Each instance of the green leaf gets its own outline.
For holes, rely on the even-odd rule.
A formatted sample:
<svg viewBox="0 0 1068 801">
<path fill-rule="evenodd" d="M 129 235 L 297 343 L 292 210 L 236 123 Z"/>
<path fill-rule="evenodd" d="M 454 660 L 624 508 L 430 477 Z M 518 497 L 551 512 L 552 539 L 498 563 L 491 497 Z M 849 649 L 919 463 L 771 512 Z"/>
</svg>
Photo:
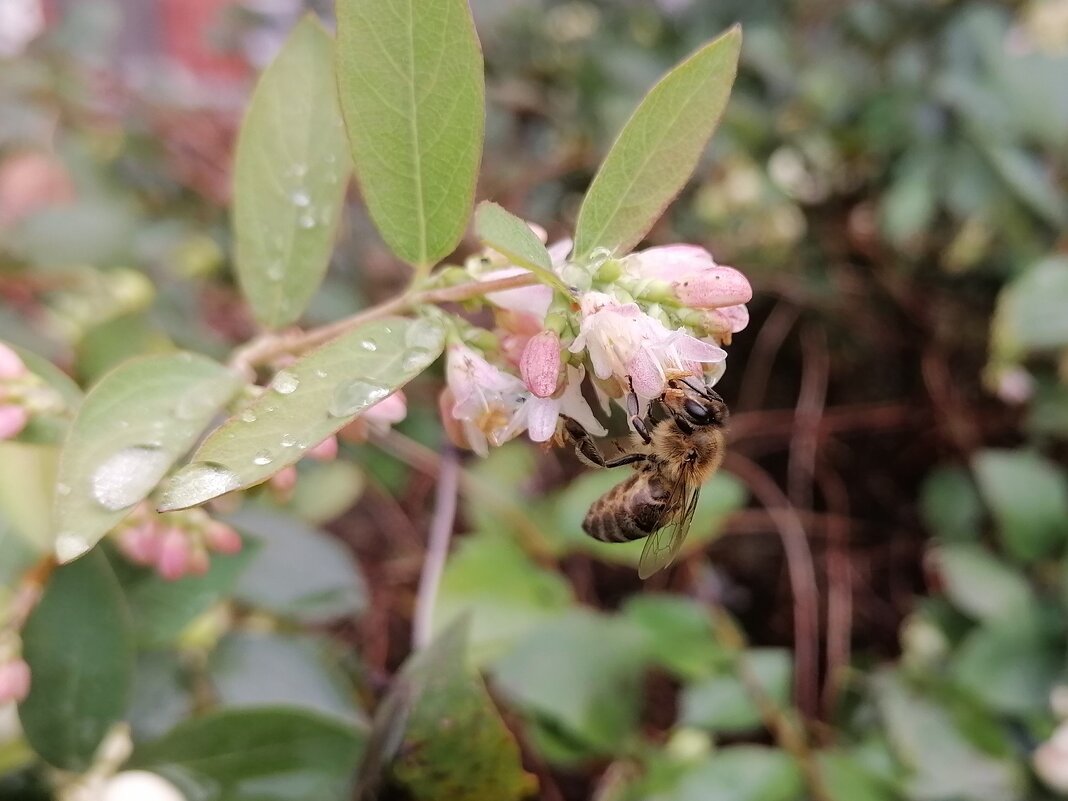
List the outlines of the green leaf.
<svg viewBox="0 0 1068 801">
<path fill-rule="evenodd" d="M 484 76 L 480 46 L 466 0 L 339 0 L 337 7 L 338 30 L 337 69 L 341 103 L 358 180 L 371 217 L 394 254 L 415 266 L 428 267 L 452 251 L 460 240 L 470 215 L 484 134 Z"/>
<path fill-rule="evenodd" d="M 932 553 L 934 563 L 937 567 L 947 595 L 952 603 L 966 613 L 979 620 L 1011 620 L 1028 609 L 1036 600 L 1027 581 L 1022 575 L 1003 563 L 979 546 L 966 544 L 937 547 Z"/>
<path fill-rule="evenodd" d="M 518 639 L 530 630 L 568 608 L 573 601 L 570 586 L 557 574 L 538 568 L 513 539 L 504 536 L 479 533 L 464 538 L 448 561 L 435 608 L 435 629 L 442 629 L 461 617 L 470 616 L 472 658 L 476 664 L 501 656 Z"/>
<path fill-rule="evenodd" d="M 983 508 L 973 481 L 965 469 L 952 467 L 938 467 L 927 476 L 921 488 L 920 509 L 925 524 L 929 530 L 944 541 L 965 541 L 978 539 L 983 513 Z"/>
<path fill-rule="evenodd" d="M 246 542 L 243 551 L 233 555 L 213 554 L 207 574 L 200 576 L 189 576 L 180 581 L 165 581 L 154 570 L 134 566 L 121 556 L 113 560 L 113 567 L 123 587 L 132 616 L 137 642 L 143 648 L 159 648 L 174 642 L 188 625 L 199 615 L 231 593 L 240 575 L 254 557 L 256 543 Z"/>
<path fill-rule="evenodd" d="M 1068 295 L 1068 258 L 1057 257 L 1047 259 L 1033 266 L 1003 289 L 999 297 L 991 329 L 992 349 L 996 359 L 1015 361 L 1033 351 L 1042 352 L 1058 350 L 1068 345 L 1068 315 L 1064 314 L 1064 300 Z"/>
<path fill-rule="evenodd" d="M 466 662 L 467 624 L 461 620 L 442 633 L 423 651 L 416 653 L 405 665 L 376 716 L 372 738 L 359 776 L 362 792 L 358 797 L 380 797 L 372 792 L 383 776 L 396 785 L 413 801 L 481 801 L 485 799 L 512 801 L 529 797 L 536 786 L 533 777 L 523 771 L 518 747 L 490 698 L 480 677 L 471 671 Z"/>
<path fill-rule="evenodd" d="M 944 707 L 910 687 L 895 673 L 885 671 L 875 675 L 872 682 L 877 706 L 895 754 L 908 770 L 905 795 L 913 801 L 942 801 L 946 799 L 967 799 L 971 801 L 1023 801 L 1026 781 L 1021 767 L 1008 759 L 986 753 L 969 740 Z"/>
<path fill-rule="evenodd" d="M 761 727 L 762 721 L 759 708 L 752 699 L 743 682 L 734 673 L 724 673 L 695 683 L 684 690 L 681 701 L 681 719 L 684 724 L 708 729 L 716 732 L 743 733 Z M 770 699 L 780 707 L 789 703 L 792 674 L 792 662 L 790 652 L 780 649 L 752 649 L 744 653 L 748 668 Z"/>
<path fill-rule="evenodd" d="M 325 623 L 341 617 L 358 615 L 367 605 L 367 593 L 364 581 L 349 551 L 337 539 L 281 512 L 257 507 L 247 507 L 229 518 L 228 522 L 254 537 L 258 545 L 250 564 L 242 572 L 235 594 L 243 602 L 307 623 Z M 299 563 L 301 570 L 292 569 Z"/>
<path fill-rule="evenodd" d="M 275 328 L 295 322 L 306 308 L 325 275 L 342 209 L 351 166 L 334 79 L 332 39 L 313 15 L 307 15 L 298 23 L 280 52 L 259 79 L 237 141 L 234 168 L 234 229 L 236 265 L 240 285 L 258 320 Z"/>
<path fill-rule="evenodd" d="M 41 600 L 22 631 L 24 654 L 34 676 L 30 694 L 18 708 L 23 728 L 33 749 L 53 766 L 81 772 L 90 766 L 94 753 L 110 727 L 124 717 L 133 669 L 133 641 L 128 612 L 119 586 L 102 553 L 93 553 L 67 566 L 60 567 L 52 574 Z"/>
<path fill-rule="evenodd" d="M 0 442 L 0 517 L 6 524 L 5 535 L 0 536 L 0 554 L 5 553 L 5 549 L 16 545 L 13 538 L 18 538 L 21 549 L 38 557 L 51 550 L 52 534 L 50 507 L 58 460 L 58 449 L 54 447 L 16 442 Z M 4 575 L 9 565 L 1 558 L 0 576 Z"/>
<path fill-rule="evenodd" d="M 353 700 L 354 690 L 343 674 L 328 639 L 309 636 L 293 636 L 255 632 L 234 632 L 225 637 L 212 653 L 207 669 L 219 701 L 227 707 L 277 705 L 299 707 L 361 725 L 367 723 Z"/>
<path fill-rule="evenodd" d="M 329 462 L 316 462 L 308 460 L 300 465 L 301 476 L 287 505 L 295 515 L 314 525 L 322 525 L 338 518 L 353 506 L 363 494 L 366 482 L 364 474 L 360 467 L 347 460 L 339 459 Z"/>
<path fill-rule="evenodd" d="M 727 663 L 728 653 L 716 640 L 708 609 L 705 605 L 682 597 L 665 594 L 644 594 L 632 597 L 624 607 L 624 615 L 646 633 L 651 658 L 663 667 L 682 678 L 701 678 Z"/>
<path fill-rule="evenodd" d="M 546 248 L 527 223 L 495 203 L 484 201 L 478 205 L 475 215 L 475 228 L 480 241 L 486 246 L 505 256 L 514 265 L 527 269 L 541 282 L 568 294 L 569 290 L 553 269 L 551 257 Z"/>
<path fill-rule="evenodd" d="M 575 236 L 575 253 L 580 259 L 596 248 L 605 248 L 621 256 L 642 239 L 690 177 L 725 108 L 736 73 L 741 44 L 741 30 L 736 26 L 705 46 L 670 72 L 649 92 L 625 126 L 603 162 L 586 195 L 578 217 Z"/>
<path fill-rule="evenodd" d="M 159 507 L 162 512 L 197 505 L 228 492 L 258 484 L 285 467 L 298 461 L 307 450 L 352 421 L 355 417 L 414 378 L 439 356 L 444 346 L 444 333 L 439 323 L 428 319 L 389 318 L 370 322 L 318 348 L 276 374 L 268 391 L 209 435 L 195 453 L 190 463 L 175 474 L 164 489 Z"/>
<path fill-rule="evenodd" d="M 495 685 L 519 706 L 544 719 L 596 753 L 614 753 L 633 731 L 638 722 L 641 676 L 647 658 L 646 641 L 642 633 L 625 620 L 576 609 L 531 631 L 506 655 L 494 663 L 491 669 Z"/>
<path fill-rule="evenodd" d="M 847 753 L 836 751 L 829 751 L 818 754 L 818 769 L 825 788 L 831 801 L 897 801 L 897 796 L 886 782 L 866 769 L 859 759 Z"/>
<path fill-rule="evenodd" d="M 1015 715 L 1044 714 L 1048 707 L 1051 690 L 1060 673 L 1063 660 L 1059 647 L 1043 635 L 1032 613 L 1029 617 L 1018 616 L 978 627 L 969 633 L 956 649 L 951 666 L 951 672 L 957 682 L 983 701 L 989 709 L 1004 714 Z"/>
<path fill-rule="evenodd" d="M 981 493 L 993 513 L 1002 544 L 1015 559 L 1031 561 L 1046 555 L 1063 546 L 1068 536 L 1068 483 L 1061 468 L 1038 454 L 1020 450 L 985 450 L 974 457 L 973 465 Z"/>
<path fill-rule="evenodd" d="M 800 801 L 804 796 L 801 773 L 793 759 L 783 751 L 757 746 L 734 746 L 719 750 L 685 775 L 673 791 L 661 797 L 666 801 Z"/>
<path fill-rule="evenodd" d="M 364 733 L 358 729 L 310 712 L 283 708 L 262 708 L 223 711 L 185 722 L 158 740 L 139 746 L 132 756 L 130 766 L 160 773 L 175 782 L 188 797 L 204 801 L 266 801 L 271 798 L 292 801 L 346 801 L 350 798 L 349 783 L 363 745 Z"/>
<path fill-rule="evenodd" d="M 157 738 L 188 717 L 195 704 L 190 679 L 185 672 L 187 667 L 178 653 L 166 651 L 145 651 L 138 653 L 134 672 L 132 696 L 126 718 L 130 725 L 135 741 Z"/>
<path fill-rule="evenodd" d="M 54 506 L 55 551 L 60 561 L 69 561 L 88 551 L 98 540 L 154 489 L 169 469 L 194 444 L 220 408 L 231 399 L 241 385 L 238 376 L 206 357 L 183 353 L 141 358 L 121 365 L 94 386 L 79 409 L 61 453 Z"/>
</svg>

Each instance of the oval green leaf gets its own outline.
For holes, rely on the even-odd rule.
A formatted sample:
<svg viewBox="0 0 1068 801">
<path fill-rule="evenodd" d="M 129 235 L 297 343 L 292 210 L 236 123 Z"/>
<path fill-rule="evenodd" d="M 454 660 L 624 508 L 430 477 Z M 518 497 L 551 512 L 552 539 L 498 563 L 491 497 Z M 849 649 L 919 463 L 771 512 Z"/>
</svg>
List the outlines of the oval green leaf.
<svg viewBox="0 0 1068 801">
<path fill-rule="evenodd" d="M 241 385 L 240 378 L 213 360 L 186 352 L 130 360 L 105 376 L 86 397 L 71 428 L 61 453 L 54 505 L 55 550 L 60 561 L 71 561 L 86 552 L 134 506 L 151 492 L 175 462 L 193 446 L 221 407 L 233 397 Z"/>
<path fill-rule="evenodd" d="M 470 215 L 484 136 L 484 82 L 481 50 L 466 0 L 340 0 L 337 4 L 338 32 L 337 68 L 342 107 L 356 172 L 368 210 L 385 241 L 397 256 L 413 265 L 428 267 L 452 251 L 460 240 Z"/>
<path fill-rule="evenodd" d="M 306 355 L 274 376 L 271 386 L 259 399 L 214 431 L 194 454 L 192 462 L 172 477 L 160 499 L 161 512 L 196 505 L 228 492 L 258 484 L 285 467 L 298 461 L 307 450 L 352 421 L 355 417 L 414 378 L 439 356 L 444 346 L 444 332 L 440 324 L 428 319 L 387 318 L 363 325 Z"/>
<path fill-rule="evenodd" d="M 576 226 L 575 253 L 580 259 L 596 248 L 605 248 L 622 256 L 642 239 L 688 180 L 725 107 L 735 77 L 741 44 L 741 29 L 736 25 L 673 69 L 645 97 L 616 140 L 597 173 L 582 204 Z"/>
<path fill-rule="evenodd" d="M 133 668 L 133 637 L 127 609 L 118 583 L 102 553 L 96 552 L 70 565 L 58 568 L 51 578 L 40 602 L 23 629 L 24 655 L 31 668 L 33 679 L 31 691 L 18 710 L 26 737 L 35 751 L 48 762 L 60 768 L 82 772 L 90 766 L 96 749 L 111 726 L 124 717 Z"/>
<path fill-rule="evenodd" d="M 478 205 L 475 216 L 476 233 L 483 244 L 508 258 L 512 264 L 529 270 L 538 280 L 567 294 L 569 290 L 566 285 L 553 270 L 552 259 L 545 246 L 525 222 L 495 203 L 484 201 Z"/>
<path fill-rule="evenodd" d="M 218 712 L 182 723 L 162 738 L 138 747 L 131 760 L 131 767 L 152 770 L 168 777 L 182 788 L 188 797 L 208 801 L 262 801 L 266 798 L 284 798 L 302 801 L 342 801 L 351 797 L 347 789 L 364 741 L 363 733 L 354 727 L 314 713 L 284 708 L 260 708 Z M 280 795 L 266 788 L 279 788 Z"/>
<path fill-rule="evenodd" d="M 351 166 L 335 87 L 332 38 L 310 14 L 295 27 L 284 47 L 262 75 L 254 93 L 237 142 L 234 171 L 234 229 L 237 273 L 241 286 L 258 320 L 273 328 L 291 323 L 301 315 L 325 276 L 351 170 Z"/>
</svg>

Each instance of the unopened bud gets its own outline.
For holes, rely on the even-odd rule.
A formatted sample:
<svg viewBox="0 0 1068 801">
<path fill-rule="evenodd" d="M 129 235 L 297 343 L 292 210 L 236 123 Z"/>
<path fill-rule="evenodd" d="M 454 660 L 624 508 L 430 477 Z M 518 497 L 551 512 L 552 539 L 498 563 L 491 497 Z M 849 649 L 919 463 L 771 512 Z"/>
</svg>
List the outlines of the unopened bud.
<svg viewBox="0 0 1068 801">
<path fill-rule="evenodd" d="M 0 380 L 8 380 L 20 378 L 27 374 L 27 368 L 19 355 L 11 348 L 5 344 L 0 343 Z"/>
<path fill-rule="evenodd" d="M 223 554 L 235 554 L 241 551 L 243 544 L 242 538 L 234 528 L 224 523 L 217 521 L 211 521 L 204 530 L 205 543 L 210 550 Z"/>
<path fill-rule="evenodd" d="M 520 363 L 520 370 L 524 383 L 531 393 L 537 397 L 546 398 L 550 397 L 556 392 L 561 364 L 561 345 L 559 336 L 551 331 L 543 331 L 530 339 L 523 352 Z"/>
<path fill-rule="evenodd" d="M 11 702 L 21 702 L 29 693 L 31 682 L 31 672 L 28 663 L 22 659 L 15 659 L 0 665 L 0 704 Z"/>
<path fill-rule="evenodd" d="M 296 468 L 291 465 L 284 468 L 273 476 L 269 481 L 271 487 L 279 493 L 286 494 L 292 491 L 296 486 L 298 475 Z"/>
<path fill-rule="evenodd" d="M 744 304 L 752 300 L 752 288 L 743 274 L 734 268 L 723 266 L 714 266 L 682 277 L 674 283 L 675 294 L 681 303 L 692 308 L 717 308 Z"/>
<path fill-rule="evenodd" d="M 320 461 L 332 461 L 338 456 L 338 441 L 336 436 L 331 435 L 315 446 L 309 449 L 305 455 L 309 458 Z"/>
<path fill-rule="evenodd" d="M 29 412 L 24 406 L 13 404 L 0 404 L 0 441 L 13 438 L 23 430 L 29 421 Z"/>
<path fill-rule="evenodd" d="M 153 564 L 158 560 L 162 543 L 156 526 L 149 522 L 144 522 L 129 527 L 121 531 L 118 537 L 118 546 L 121 553 L 136 564 L 147 566 Z"/>
<path fill-rule="evenodd" d="M 178 580 L 189 572 L 191 553 L 190 543 L 187 535 L 181 528 L 173 527 L 168 529 L 163 533 L 156 565 L 157 571 L 162 578 L 169 581 Z"/>
</svg>

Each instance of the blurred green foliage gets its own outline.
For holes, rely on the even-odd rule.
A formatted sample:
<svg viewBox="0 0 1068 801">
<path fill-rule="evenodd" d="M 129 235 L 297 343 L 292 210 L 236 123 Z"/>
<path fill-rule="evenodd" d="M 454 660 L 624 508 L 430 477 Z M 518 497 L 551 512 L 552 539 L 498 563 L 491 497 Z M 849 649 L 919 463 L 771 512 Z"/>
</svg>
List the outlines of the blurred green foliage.
<svg viewBox="0 0 1068 801">
<path fill-rule="evenodd" d="M 733 401 L 762 323 L 784 305 L 830 334 L 830 404 L 897 402 L 919 421 L 891 446 L 910 459 L 857 458 L 838 466 L 863 524 L 894 506 L 928 541 L 925 554 L 902 542 L 914 575 L 923 559 L 926 583 L 905 583 L 910 610 L 903 620 L 896 596 L 860 609 L 847 635 L 858 647 L 833 681 L 840 692 L 817 724 L 799 718 L 789 642 L 734 595 L 705 550 L 736 511 L 755 506 L 739 477 L 723 473 L 706 487 L 679 578 L 641 595 L 631 570 L 641 546 L 615 548 L 588 540 L 578 527 L 587 506 L 617 477 L 574 470 L 514 444 L 466 470 L 465 529 L 447 564 L 434 624 L 440 632 L 466 614 L 467 635 L 401 670 L 419 541 L 426 484 L 396 456 L 367 445 L 349 447 L 352 464 L 305 464 L 293 498 L 261 495 L 230 518 L 249 540 L 242 556 L 218 559 L 208 575 L 169 585 L 114 558 L 64 567 L 105 599 L 92 607 L 63 598 L 67 580 L 55 582 L 25 633 L 28 652 L 57 646 L 34 631 L 60 605 L 82 668 L 132 676 L 102 690 L 99 707 L 82 714 L 91 734 L 118 716 L 131 721 L 136 745 L 131 765 L 160 770 L 194 798 L 302 799 L 343 797 L 359 755 L 386 779 L 382 797 L 434 798 L 434 788 L 483 780 L 500 798 L 521 797 L 530 784 L 471 666 L 482 669 L 544 797 L 628 801 L 1036 801 L 1053 796 L 1032 770 L 1032 756 L 1065 712 L 1050 705 L 1065 678 L 1068 507 L 1068 276 L 1064 232 L 1068 216 L 1068 26 L 1064 1 L 899 0 L 793 4 L 779 1 L 474 0 L 473 6 L 488 65 L 487 147 L 481 193 L 559 232 L 570 231 L 595 164 L 644 91 L 680 58 L 736 21 L 745 29 L 741 68 L 722 128 L 680 201 L 649 235 L 652 242 L 698 241 L 754 278 L 754 325 L 737 337 L 725 393 Z M 233 111 L 190 110 L 148 86 L 103 81 L 122 21 L 109 4 L 83 2 L 0 75 L 0 337 L 52 360 L 27 357 L 28 366 L 75 405 L 84 389 L 125 358 L 183 347 L 221 356 L 254 330 L 236 291 L 224 198 Z M 55 470 L 52 444 L 67 421 L 59 413 L 0 446 L 0 599 L 40 551 L 40 515 Z M 348 202 L 339 247 L 307 319 L 333 319 L 389 292 L 400 280 L 361 205 Z M 71 677 L 42 672 L 22 718 L 26 738 L 52 766 L 78 767 L 91 757 L 76 731 L 59 752 L 38 746 L 57 725 L 56 693 Z M 0 799 L 44 798 L 51 774 L 5 722 L 0 723 Z M 430 378 L 412 387 L 412 414 L 401 429 L 424 447 L 438 447 Z M 792 407 L 805 360 L 789 345 L 768 382 L 766 405 Z M 457 756 L 447 728 L 433 725 L 456 714 L 456 726 L 480 728 Z M 889 615 L 901 641 L 873 643 L 867 630 Z M 386 680 L 398 674 L 418 686 L 409 694 L 381 701 Z M 860 572 L 886 552 L 857 547 L 853 568 Z M 46 189 L 44 203 L 19 211 L 27 186 Z M 760 564 L 770 577 L 750 594 L 780 583 L 778 561 Z M 489 752 L 508 764 L 475 774 Z M 744 643 L 724 609 L 751 627 Z M 732 536 L 715 554 L 751 546 Z M 783 463 L 752 451 L 778 477 Z M 789 608 L 786 591 L 766 603 Z"/>
</svg>

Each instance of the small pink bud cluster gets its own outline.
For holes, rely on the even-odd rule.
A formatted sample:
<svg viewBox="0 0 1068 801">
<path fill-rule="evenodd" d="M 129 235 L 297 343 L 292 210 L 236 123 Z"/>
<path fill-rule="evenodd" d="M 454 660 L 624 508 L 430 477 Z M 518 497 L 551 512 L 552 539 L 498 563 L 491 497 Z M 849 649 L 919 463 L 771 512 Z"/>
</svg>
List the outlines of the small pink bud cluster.
<svg viewBox="0 0 1068 801">
<path fill-rule="evenodd" d="M 0 663 L 0 705 L 14 702 L 18 703 L 24 700 L 29 692 L 31 684 L 31 671 L 27 662 L 20 657 L 14 657 Z"/>
<path fill-rule="evenodd" d="M 7 345 L 0 343 L 0 440 L 6 440 L 15 437 L 25 428 L 30 418 L 29 410 L 19 400 L 18 385 L 30 374 L 20 356 Z"/>
<path fill-rule="evenodd" d="M 114 532 L 120 552 L 135 564 L 153 568 L 164 580 L 173 581 L 188 575 L 203 575 L 210 569 L 210 553 L 235 554 L 242 549 L 242 538 L 231 526 L 211 519 L 201 508 L 161 514 L 156 513 L 149 505 L 142 503 Z"/>
</svg>

